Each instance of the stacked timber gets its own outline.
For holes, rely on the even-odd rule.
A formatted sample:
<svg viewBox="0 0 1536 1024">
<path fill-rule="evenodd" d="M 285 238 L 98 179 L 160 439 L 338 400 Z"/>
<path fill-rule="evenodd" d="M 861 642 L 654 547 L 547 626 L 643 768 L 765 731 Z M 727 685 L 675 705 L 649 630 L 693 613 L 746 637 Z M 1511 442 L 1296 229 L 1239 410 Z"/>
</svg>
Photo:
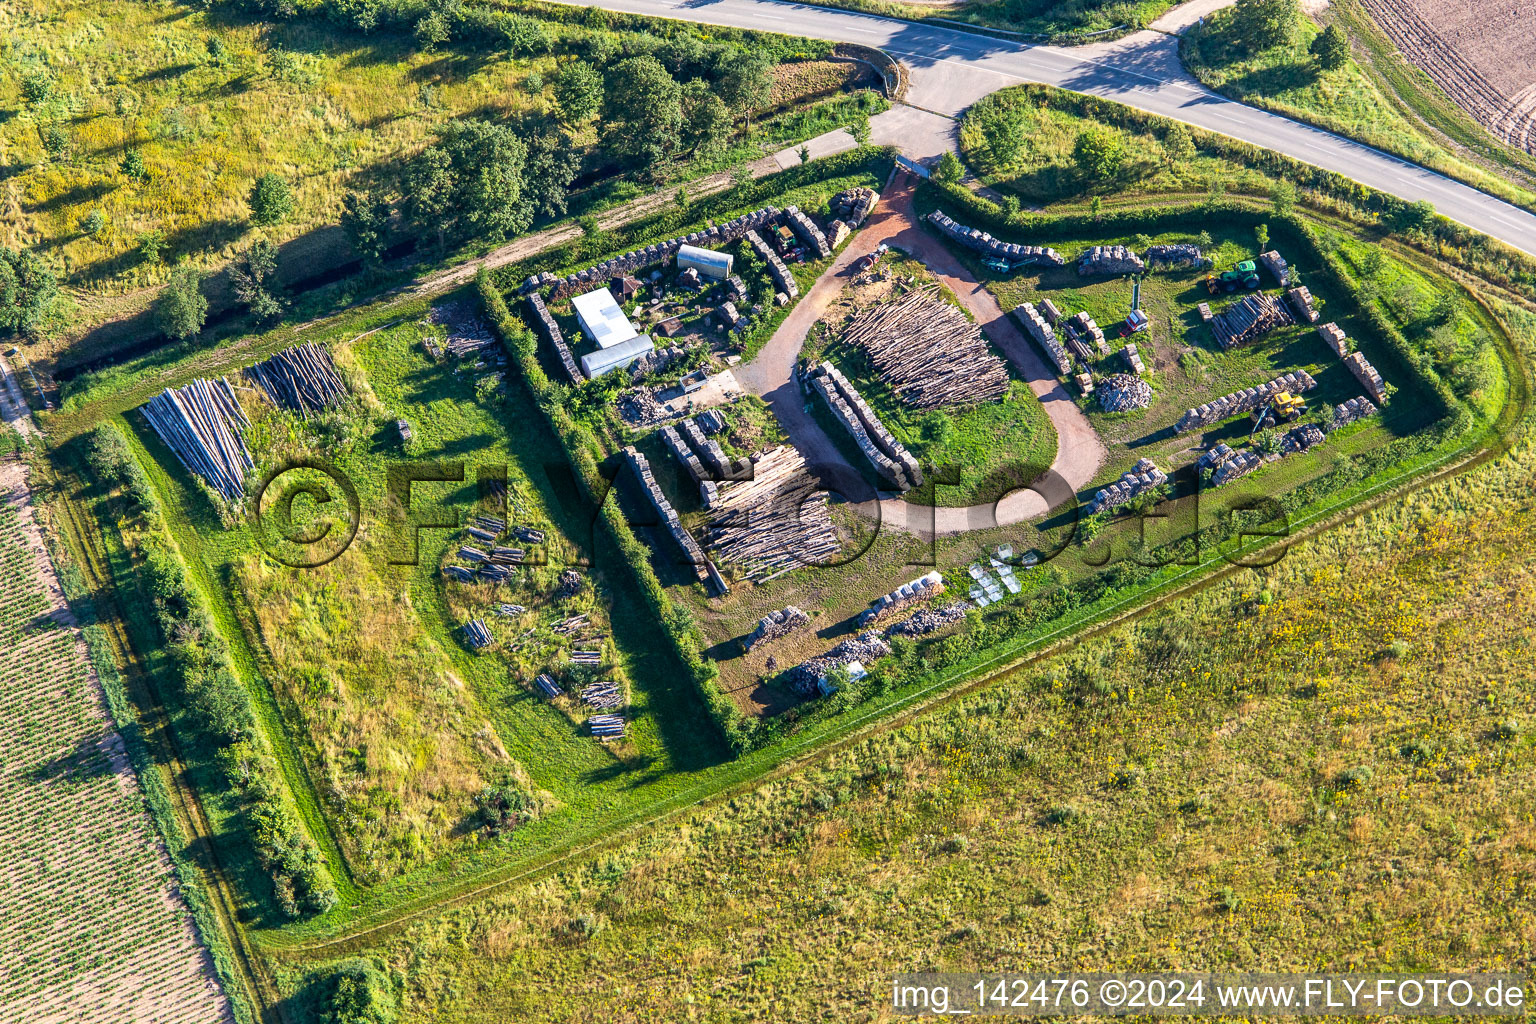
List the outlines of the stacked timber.
<svg viewBox="0 0 1536 1024">
<path fill-rule="evenodd" d="M 923 409 L 984 402 L 1000 398 L 1008 391 L 1009 381 L 1006 364 L 991 351 L 979 327 L 970 321 L 958 307 L 943 300 L 935 283 L 913 290 L 896 301 L 868 306 L 852 319 L 842 338 L 846 343 L 864 348 L 882 379 L 907 404 Z"/>
<path fill-rule="evenodd" d="M 927 218 L 942 234 L 965 247 L 992 257 L 1035 265 L 1058 267 L 1065 265 L 1065 261 L 1053 248 L 1002 242 L 986 232 L 957 223 L 939 210 L 934 210 Z"/>
<path fill-rule="evenodd" d="M 534 685 L 542 695 L 549 699 L 553 699 L 561 695 L 562 691 L 551 676 L 546 673 L 541 673 L 535 678 Z"/>
<path fill-rule="evenodd" d="M 616 710 L 622 707 L 625 701 L 617 683 L 612 681 L 604 681 L 591 684 L 583 688 L 580 695 L 582 702 L 591 707 L 608 710 Z"/>
<path fill-rule="evenodd" d="M 1115 373 L 1098 382 L 1095 392 L 1102 409 L 1107 412 L 1120 412 L 1149 407 L 1153 393 L 1151 386 L 1140 378 L 1127 374 Z"/>
<path fill-rule="evenodd" d="M 1205 471 L 1213 471 L 1236 453 L 1227 443 L 1221 442 L 1199 457 L 1196 462 L 1196 468 L 1204 477 Z"/>
<path fill-rule="evenodd" d="M 828 509 L 826 492 L 817 489 L 802 457 L 793 446 L 782 445 L 755 457 L 750 478 L 721 485 L 711 509 L 711 520 L 704 532 L 705 546 L 723 561 L 742 566 L 747 577 L 761 583 L 795 567 L 826 563 L 839 549 L 840 543 Z"/>
<path fill-rule="evenodd" d="M 1087 311 L 1082 310 L 1065 320 L 1063 328 L 1074 351 L 1080 351 L 1089 355 L 1083 361 L 1089 362 L 1098 357 L 1108 355 L 1109 351 L 1104 332 Z M 1092 349 L 1088 348 L 1091 341 Z"/>
<path fill-rule="evenodd" d="M 593 737 L 605 739 L 624 738 L 625 720 L 620 714 L 594 714 L 587 721 Z"/>
<path fill-rule="evenodd" d="M 1299 285 L 1286 291 L 1285 296 L 1297 320 L 1310 324 L 1318 322 L 1319 315 L 1315 308 L 1313 298 L 1308 288 L 1303 285 Z"/>
<path fill-rule="evenodd" d="M 1136 344 L 1132 343 L 1126 345 L 1121 351 L 1121 355 L 1132 373 L 1140 375 L 1146 372 Z"/>
<path fill-rule="evenodd" d="M 807 625 L 810 620 L 808 615 L 797 607 L 791 605 L 779 610 L 772 612 L 760 619 L 757 625 L 744 642 L 745 650 L 750 651 L 756 647 L 780 638 Z"/>
<path fill-rule="evenodd" d="M 526 613 L 527 609 L 525 606 L 507 603 L 497 604 L 494 610 L 497 615 L 509 618 L 514 618 Z"/>
<path fill-rule="evenodd" d="M 683 526 L 677 512 L 663 493 L 652 472 L 647 458 L 634 447 L 630 446 L 622 449 L 625 457 L 634 471 L 644 493 L 661 518 L 663 526 L 682 550 L 688 562 L 694 569 L 701 582 L 709 578 L 704 566 L 708 561 L 699 545 Z"/>
<path fill-rule="evenodd" d="M 473 570 L 457 565 L 445 565 L 442 571 L 444 576 L 455 581 L 468 584 L 474 581 L 474 574 Z"/>
<path fill-rule="evenodd" d="M 916 459 L 887 430 L 844 375 L 830 363 L 822 362 L 807 375 L 811 385 L 827 404 L 833 415 L 852 438 L 882 479 L 903 492 L 919 485 L 922 479 Z"/>
<path fill-rule="evenodd" d="M 1387 399 L 1386 385 L 1383 379 L 1373 366 L 1365 358 L 1362 352 L 1357 351 L 1344 358 L 1344 364 L 1366 389 L 1370 397 L 1378 406 L 1386 403 Z"/>
<path fill-rule="evenodd" d="M 884 634 L 886 638 L 901 636 L 906 637 L 923 636 L 955 624 L 961 621 L 971 606 L 966 601 L 958 601 L 938 609 L 920 609 L 912 615 L 886 628 Z"/>
<path fill-rule="evenodd" d="M 833 195 L 829 203 L 830 213 L 856 230 L 876 207 L 880 198 L 879 194 L 872 189 L 860 185 Z"/>
<path fill-rule="evenodd" d="M 1345 358 L 1349 351 L 1349 343 L 1347 335 L 1335 321 L 1320 325 L 1317 329 L 1318 333 L 1332 352 L 1341 359 Z"/>
<path fill-rule="evenodd" d="M 1134 251 L 1123 245 L 1116 244 L 1109 246 L 1096 245 L 1087 250 L 1079 259 L 1078 271 L 1081 276 L 1096 275 L 1111 275 L 1141 273 L 1146 270 L 1146 264 Z"/>
<path fill-rule="evenodd" d="M 1377 406 L 1365 396 L 1359 396 L 1336 406 L 1333 412 L 1332 428 L 1337 429 L 1356 421 L 1374 414 L 1378 411 Z"/>
<path fill-rule="evenodd" d="M 872 602 L 858 617 L 858 626 L 865 627 L 892 613 L 920 601 L 927 600 L 943 592 L 944 588 L 942 576 L 938 571 L 934 570 L 895 589 Z"/>
<path fill-rule="evenodd" d="M 1226 350 L 1254 341 L 1273 330 L 1294 323 L 1293 317 L 1283 304 L 1269 295 L 1259 293 L 1246 296 L 1216 315 L 1211 322 L 1212 331 L 1221 347 Z"/>
<path fill-rule="evenodd" d="M 1167 483 L 1169 478 L 1150 459 L 1142 458 L 1116 482 L 1096 492 L 1086 508 L 1090 515 L 1125 504 L 1145 492 Z"/>
<path fill-rule="evenodd" d="M 1058 325 L 1063 315 L 1051 299 L 1044 299 L 1040 306 L 1040 311 L 1047 323 L 1054 327 Z"/>
<path fill-rule="evenodd" d="M 1326 438 L 1325 430 L 1313 423 L 1301 423 L 1286 431 L 1280 438 L 1278 450 L 1268 454 L 1252 449 L 1233 450 L 1222 444 L 1196 462 L 1202 470 L 1210 469 L 1210 486 L 1220 487 L 1252 472 L 1269 463 L 1287 456 L 1304 452 L 1322 443 Z"/>
<path fill-rule="evenodd" d="M 603 654 L 601 650 L 572 650 L 569 655 L 569 659 L 572 663 L 583 666 L 593 667 L 601 665 L 603 661 Z"/>
<path fill-rule="evenodd" d="M 510 582 L 514 577 L 514 570 L 502 564 L 488 562 L 480 566 L 478 573 L 479 577 L 484 581 L 492 583 L 503 583 Z"/>
<path fill-rule="evenodd" d="M 1196 268 L 1204 266 L 1206 261 L 1199 246 L 1191 243 L 1154 244 L 1146 250 L 1145 259 L 1148 266 L 1154 269 L 1160 268 Z"/>
<path fill-rule="evenodd" d="M 1062 376 L 1070 373 L 1072 364 L 1071 358 L 1056 337 L 1053 327 L 1031 302 L 1023 302 L 1011 312 L 1024 329 L 1026 334 L 1039 346 L 1049 361 Z"/>
<path fill-rule="evenodd" d="M 1203 323 L 1210 324 L 1213 319 L 1213 314 L 1209 304 L 1205 302 L 1197 303 L 1197 311 Z"/>
<path fill-rule="evenodd" d="M 792 274 L 777 254 L 756 230 L 747 230 L 743 236 L 746 242 L 767 265 L 769 274 L 773 281 L 777 290 L 792 299 L 798 296 L 798 286 Z"/>
<path fill-rule="evenodd" d="M 710 474 L 710 478 L 719 481 L 732 479 L 735 474 L 734 466 L 717 440 L 706 437 L 693 419 L 680 421 L 679 428 L 682 437 L 697 455 Z"/>
<path fill-rule="evenodd" d="M 1291 271 L 1283 257 L 1275 249 L 1259 255 L 1259 261 L 1282 288 L 1289 287 L 1291 279 Z"/>
<path fill-rule="evenodd" d="M 479 650 L 489 646 L 493 641 L 490 633 L 482 620 L 476 619 L 465 623 L 463 627 L 466 642 L 472 649 Z"/>
<path fill-rule="evenodd" d="M 878 631 L 870 630 L 843 641 L 823 654 L 789 670 L 785 677 L 789 685 L 799 693 L 808 696 L 818 693 L 818 681 L 833 670 L 855 661 L 866 664 L 890 654 L 890 646 Z"/>
<path fill-rule="evenodd" d="M 671 261 L 683 244 L 705 248 L 718 248 L 736 241 L 774 221 L 782 214 L 776 207 L 765 207 L 738 217 L 722 225 L 712 225 L 705 229 L 657 243 L 603 261 L 591 267 L 563 277 L 547 272 L 531 276 L 521 286 L 520 291 L 525 294 L 551 289 L 549 297 L 553 302 L 604 285 L 613 278 L 635 275 L 643 268 Z"/>
<path fill-rule="evenodd" d="M 1286 431 L 1280 438 L 1280 454 L 1284 456 L 1304 452 L 1321 443 L 1326 439 L 1326 433 L 1316 423 L 1301 423 Z"/>
<path fill-rule="evenodd" d="M 701 462 L 682 440 L 675 428 L 669 424 L 661 428 L 659 432 L 664 444 L 681 464 L 696 484 L 701 484 L 710 478 Z"/>
<path fill-rule="evenodd" d="M 1253 472 L 1270 460 L 1255 450 L 1245 449 L 1231 452 L 1212 472 L 1210 484 L 1213 488 L 1220 487 Z"/>
<path fill-rule="evenodd" d="M 200 378 L 179 389 L 166 389 L 139 409 L 151 426 L 187 469 L 227 500 L 237 502 L 243 498 L 245 476 L 255 466 L 243 440 L 243 432 L 250 424 L 226 378 L 215 381 Z"/>
<path fill-rule="evenodd" d="M 1260 385 L 1229 394 L 1186 412 L 1175 425 L 1175 432 L 1180 433 L 1207 427 L 1236 415 L 1252 412 L 1266 404 L 1279 392 L 1301 394 L 1314 388 L 1317 384 L 1306 371 L 1298 370 Z"/>
<path fill-rule="evenodd" d="M 346 394 L 346 388 L 328 349 L 315 343 L 306 343 L 280 352 L 268 359 L 245 369 L 244 376 L 261 387 L 273 404 L 302 413 L 306 417 L 338 403 Z M 409 433 L 408 426 L 401 436 Z"/>
<path fill-rule="evenodd" d="M 785 210 L 785 216 L 792 230 L 820 259 L 831 256 L 831 247 L 822 231 L 809 217 L 796 206 L 792 205 Z"/>
<path fill-rule="evenodd" d="M 559 326 L 545 304 L 544 300 L 538 292 L 531 292 L 526 298 L 534 323 L 540 334 L 554 350 L 557 360 L 570 383 L 579 384 L 585 379 Z"/>
</svg>

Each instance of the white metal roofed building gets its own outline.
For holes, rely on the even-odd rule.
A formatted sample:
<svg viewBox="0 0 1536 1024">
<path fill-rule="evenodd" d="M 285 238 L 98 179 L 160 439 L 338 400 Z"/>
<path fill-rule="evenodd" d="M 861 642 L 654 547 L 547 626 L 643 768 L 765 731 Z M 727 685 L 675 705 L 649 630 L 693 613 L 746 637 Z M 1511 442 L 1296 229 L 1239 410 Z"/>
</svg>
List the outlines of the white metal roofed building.
<svg viewBox="0 0 1536 1024">
<path fill-rule="evenodd" d="M 573 298 L 572 305 L 583 333 L 604 351 L 638 337 L 638 332 L 620 307 L 607 287 L 601 287 Z"/>
<path fill-rule="evenodd" d="M 590 380 L 617 368 L 627 367 L 643 356 L 654 351 L 654 344 L 648 336 L 637 335 L 607 348 L 603 348 L 581 357 L 582 370 Z"/>
<path fill-rule="evenodd" d="M 728 277 L 731 273 L 733 258 L 731 254 L 685 244 L 677 250 L 677 265 L 680 270 L 695 269 L 700 275 L 722 280 Z"/>
</svg>

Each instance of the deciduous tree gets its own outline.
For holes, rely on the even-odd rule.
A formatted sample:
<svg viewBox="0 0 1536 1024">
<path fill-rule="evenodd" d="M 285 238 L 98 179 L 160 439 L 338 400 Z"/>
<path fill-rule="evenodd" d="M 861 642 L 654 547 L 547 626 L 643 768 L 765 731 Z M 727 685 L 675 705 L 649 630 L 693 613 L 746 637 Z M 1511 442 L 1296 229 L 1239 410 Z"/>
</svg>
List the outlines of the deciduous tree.
<svg viewBox="0 0 1536 1024">
<path fill-rule="evenodd" d="M 161 331 L 172 338 L 181 339 L 194 335 L 201 330 L 206 319 L 208 304 L 201 291 L 202 274 L 192 265 L 184 260 L 172 272 L 169 280 L 156 301 L 154 315 L 156 323 Z"/>
<path fill-rule="evenodd" d="M 682 89 L 655 57 L 638 56 L 623 60 L 613 67 L 606 77 L 603 107 L 603 144 L 615 158 L 634 167 L 655 167 L 676 153 L 681 144 L 683 126 Z"/>
<path fill-rule="evenodd" d="M 253 185 L 249 198 L 252 223 L 263 225 L 276 223 L 287 217 L 293 211 L 294 203 L 292 191 L 287 182 L 279 175 L 269 172 L 259 177 Z"/>
</svg>

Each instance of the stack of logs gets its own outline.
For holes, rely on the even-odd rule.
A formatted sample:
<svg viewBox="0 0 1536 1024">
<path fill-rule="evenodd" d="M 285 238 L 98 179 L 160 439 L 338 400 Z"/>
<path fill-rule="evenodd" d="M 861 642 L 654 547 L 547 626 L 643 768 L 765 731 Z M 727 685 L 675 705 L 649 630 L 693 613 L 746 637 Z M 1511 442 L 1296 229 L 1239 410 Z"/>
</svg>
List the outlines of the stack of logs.
<svg viewBox="0 0 1536 1024">
<path fill-rule="evenodd" d="M 204 480 L 212 489 L 232 503 L 243 499 L 245 475 L 255 466 L 243 440 L 243 432 L 250 424 L 226 378 L 213 381 L 199 378 L 180 389 L 167 389 L 140 408 L 150 425 L 188 470 Z"/>
<path fill-rule="evenodd" d="M 1142 458 L 1116 482 L 1096 492 L 1086 509 L 1090 515 L 1125 504 L 1144 492 L 1167 483 L 1168 478 L 1150 459 Z"/>
<path fill-rule="evenodd" d="M 346 393 L 345 384 L 336 369 L 329 350 L 315 343 L 307 343 L 280 352 L 265 361 L 246 368 L 244 373 L 247 378 L 260 386 L 274 404 L 300 412 L 306 416 L 323 410 L 339 401 Z"/>
<path fill-rule="evenodd" d="M 1121 373 L 1109 374 L 1097 384 L 1095 392 L 1102 409 L 1107 412 L 1124 412 L 1149 406 L 1152 396 L 1152 388 L 1148 383 L 1138 377 Z"/>
<path fill-rule="evenodd" d="M 748 230 L 743 236 L 746 242 L 767 265 L 769 274 L 779 292 L 791 299 L 798 297 L 798 286 L 791 272 L 775 252 L 756 230 Z"/>
<path fill-rule="evenodd" d="M 888 627 L 885 631 L 886 638 L 901 636 L 923 636 L 961 621 L 971 605 L 964 601 L 959 601 L 938 609 L 920 609 L 911 616 Z"/>
<path fill-rule="evenodd" d="M 467 644 L 473 649 L 480 650 L 492 644 L 492 637 L 482 620 L 477 619 L 466 622 L 463 628 Z"/>
<path fill-rule="evenodd" d="M 1251 412 L 1269 402 L 1278 392 L 1300 394 L 1317 386 L 1307 371 L 1299 370 L 1258 386 L 1229 394 L 1199 407 L 1187 410 L 1174 427 L 1176 434 L 1207 427 L 1238 414 Z"/>
<path fill-rule="evenodd" d="M 1288 287 L 1291 280 L 1291 273 L 1286 261 L 1277 251 L 1271 250 L 1260 255 L 1259 261 L 1275 278 L 1281 287 Z"/>
<path fill-rule="evenodd" d="M 1212 332 L 1224 350 L 1251 342 L 1271 331 L 1294 322 L 1293 318 L 1284 305 L 1269 295 L 1260 293 L 1249 295 L 1228 307 L 1211 320 Z"/>
<path fill-rule="evenodd" d="M 759 620 L 758 625 L 747 637 L 744 643 L 745 650 L 750 651 L 756 647 L 780 638 L 807 625 L 810 620 L 808 615 L 797 607 L 791 605 L 773 612 Z"/>
<path fill-rule="evenodd" d="M 892 613 L 919 601 L 927 600 L 945 591 L 942 575 L 934 570 L 897 588 L 875 600 L 858 616 L 858 626 L 865 627 Z"/>
<path fill-rule="evenodd" d="M 1085 366 L 1099 357 L 1108 355 L 1109 351 L 1103 331 L 1085 309 L 1060 322 L 1062 329 L 1067 338 L 1067 344 L 1070 349 Z"/>
<path fill-rule="evenodd" d="M 1031 302 L 1024 302 L 1012 311 L 1014 317 L 1024 329 L 1026 333 L 1043 351 L 1050 363 L 1054 365 L 1059 374 L 1066 375 L 1070 373 L 1072 366 L 1071 358 L 1056 337 L 1053 327 Z"/>
<path fill-rule="evenodd" d="M 604 681 L 591 684 L 583 688 L 580 695 L 582 702 L 591 707 L 612 710 L 616 710 L 622 707 L 624 703 L 624 698 L 616 682 L 610 681 Z"/>
<path fill-rule="evenodd" d="M 985 255 L 1015 262 L 1024 261 L 1037 265 L 1059 267 L 1065 265 L 1065 261 L 1053 248 L 1007 243 L 995 238 L 988 233 L 956 222 L 939 210 L 934 210 L 927 219 L 944 235 L 964 246 Z"/>
<path fill-rule="evenodd" d="M 881 378 L 907 404 L 923 409 L 962 404 L 973 404 L 1000 398 L 1008 391 L 1009 381 L 1005 363 L 991 352 L 979 328 L 966 318 L 962 310 L 941 298 L 935 283 L 914 290 L 893 303 L 870 305 L 853 318 L 842 340 L 865 348 Z"/>
<path fill-rule="evenodd" d="M 1333 412 L 1333 428 L 1337 429 L 1355 421 L 1372 415 L 1378 411 L 1377 406 L 1364 396 L 1359 396 L 1336 406 Z"/>
<path fill-rule="evenodd" d="M 1159 267 L 1189 267 L 1198 268 L 1204 266 L 1206 261 L 1199 246 L 1189 243 L 1151 245 L 1145 252 L 1146 265 L 1155 269 Z"/>
<path fill-rule="evenodd" d="M 647 458 L 631 445 L 622 450 L 648 499 L 660 516 L 664 527 L 684 553 L 687 562 L 693 569 L 701 582 L 710 582 L 717 578 L 699 545 L 682 524 L 679 516 L 662 491 L 652 472 Z"/>
<path fill-rule="evenodd" d="M 1332 352 L 1341 359 L 1345 358 L 1349 351 L 1349 341 L 1347 335 L 1335 321 L 1320 325 L 1317 329 L 1318 333 Z"/>
<path fill-rule="evenodd" d="M 829 208 L 833 216 L 843 221 L 853 228 L 858 228 L 875 208 L 880 198 L 879 194 L 870 188 L 858 186 L 835 194 L 829 202 Z"/>
<path fill-rule="evenodd" d="M 824 564 L 839 550 L 839 540 L 828 509 L 826 492 L 818 490 L 797 450 L 785 444 L 755 457 L 750 478 L 719 487 L 710 522 L 704 533 L 705 546 L 724 561 L 745 566 L 747 577 L 763 583 L 783 572 L 807 564 Z"/>
<path fill-rule="evenodd" d="M 1123 245 L 1093 246 L 1080 257 L 1078 268 L 1079 275 L 1143 273 L 1147 265 L 1134 251 Z"/>
<path fill-rule="evenodd" d="M 1366 389 L 1368 393 L 1377 405 L 1385 404 L 1387 400 L 1386 386 L 1384 380 L 1372 365 L 1365 358 L 1362 352 L 1356 351 L 1343 360 L 1344 364 Z"/>
<path fill-rule="evenodd" d="M 808 378 L 811 385 L 827 404 L 833 415 L 848 433 L 883 480 L 903 492 L 921 484 L 922 477 L 916 458 L 887 431 L 883 424 L 844 375 L 830 363 L 823 362 L 809 373 Z"/>
<path fill-rule="evenodd" d="M 870 630 L 843 641 L 820 656 L 810 659 L 785 673 L 786 682 L 796 691 L 807 696 L 817 694 L 819 679 L 835 669 L 856 661 L 867 664 L 890 654 L 890 647 L 879 631 Z"/>
<path fill-rule="evenodd" d="M 1286 291 L 1285 296 L 1297 320 L 1312 324 L 1317 322 L 1319 315 L 1315 308 L 1313 298 L 1308 288 L 1302 284 Z"/>
<path fill-rule="evenodd" d="M 559 363 L 569 382 L 573 384 L 579 384 L 585 379 L 561 330 L 539 293 L 533 292 L 527 296 L 527 301 L 535 326 L 539 332 L 554 349 Z"/>
<path fill-rule="evenodd" d="M 796 206 L 792 205 L 785 210 L 786 219 L 794 233 L 820 258 L 828 258 L 831 254 L 831 248 L 826 237 L 818 226 Z"/>
<path fill-rule="evenodd" d="M 1210 487 L 1217 488 L 1249 474 L 1266 464 L 1286 456 L 1306 451 L 1322 443 L 1327 435 L 1315 424 L 1302 422 L 1281 435 L 1278 452 L 1262 453 L 1253 449 L 1234 450 L 1223 442 L 1197 460 L 1196 465 L 1202 471 L 1210 471 Z"/>
</svg>

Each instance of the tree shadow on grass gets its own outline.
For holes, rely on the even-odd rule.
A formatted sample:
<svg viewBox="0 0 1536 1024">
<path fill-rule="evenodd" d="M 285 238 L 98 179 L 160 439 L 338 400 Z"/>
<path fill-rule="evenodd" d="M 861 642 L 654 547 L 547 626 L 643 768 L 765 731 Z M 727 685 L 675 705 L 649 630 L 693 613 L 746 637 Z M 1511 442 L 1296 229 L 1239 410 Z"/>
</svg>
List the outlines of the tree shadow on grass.
<svg viewBox="0 0 1536 1024">
<path fill-rule="evenodd" d="M 80 738 L 72 748 L 46 761 L 27 770 L 25 776 L 28 781 L 36 784 L 71 781 L 75 782 L 112 775 L 114 771 L 113 765 L 103 746 L 104 736 L 92 735 Z"/>
</svg>

